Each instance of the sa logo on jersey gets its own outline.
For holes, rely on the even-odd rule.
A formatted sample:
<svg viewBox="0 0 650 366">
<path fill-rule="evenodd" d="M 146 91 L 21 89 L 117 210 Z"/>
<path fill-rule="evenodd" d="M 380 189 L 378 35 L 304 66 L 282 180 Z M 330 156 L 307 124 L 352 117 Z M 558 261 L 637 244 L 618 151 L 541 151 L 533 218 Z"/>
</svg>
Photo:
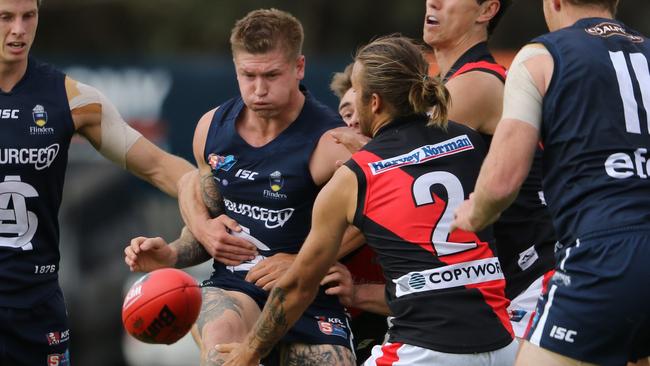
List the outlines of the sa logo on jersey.
<svg viewBox="0 0 650 366">
<path fill-rule="evenodd" d="M 236 162 L 236 158 L 232 155 L 222 156 L 213 153 L 208 156 L 208 164 L 211 166 L 212 170 L 220 170 L 229 171 Z"/>
</svg>

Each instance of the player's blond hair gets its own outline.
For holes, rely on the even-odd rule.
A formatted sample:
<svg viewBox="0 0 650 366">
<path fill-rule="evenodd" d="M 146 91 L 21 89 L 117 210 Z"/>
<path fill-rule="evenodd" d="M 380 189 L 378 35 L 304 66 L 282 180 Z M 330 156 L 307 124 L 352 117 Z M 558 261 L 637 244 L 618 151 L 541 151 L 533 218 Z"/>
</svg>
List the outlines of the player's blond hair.
<svg viewBox="0 0 650 366">
<path fill-rule="evenodd" d="M 378 94 L 393 112 L 393 118 L 408 115 L 430 113 L 429 125 L 446 127 L 450 98 L 450 94 L 439 78 L 428 76 L 428 63 L 423 56 L 421 47 L 415 44 L 412 39 L 397 34 L 379 38 L 360 48 L 355 57 L 355 61 L 363 66 L 360 76 L 360 80 L 362 92 L 361 98 L 367 104 L 373 94 Z"/>
<path fill-rule="evenodd" d="M 245 17 L 237 21 L 231 32 L 230 42 L 233 55 L 239 52 L 245 52 L 253 54 L 264 54 L 278 49 L 282 49 L 286 52 L 288 59 L 293 60 L 302 54 L 302 48 L 304 37 L 303 26 L 291 13 L 272 8 L 270 9 L 260 9 L 249 12 Z"/>
<path fill-rule="evenodd" d="M 330 86 L 331 91 L 340 99 L 344 96 L 347 91 L 352 87 L 351 80 L 351 75 L 353 64 L 347 65 L 343 72 L 338 72 L 334 74 L 331 81 Z"/>
</svg>

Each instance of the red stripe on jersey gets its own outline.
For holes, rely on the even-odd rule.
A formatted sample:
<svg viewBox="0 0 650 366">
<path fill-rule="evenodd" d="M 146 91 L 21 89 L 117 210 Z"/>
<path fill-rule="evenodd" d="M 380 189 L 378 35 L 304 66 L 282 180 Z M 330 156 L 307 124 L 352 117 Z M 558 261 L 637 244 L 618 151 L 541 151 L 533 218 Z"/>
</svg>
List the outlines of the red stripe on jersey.
<svg viewBox="0 0 650 366">
<path fill-rule="evenodd" d="M 400 343 L 394 343 L 385 345 L 381 348 L 383 355 L 376 360 L 376 366 L 391 366 L 399 360 L 399 356 L 397 354 L 397 350 L 404 344 Z"/>
<path fill-rule="evenodd" d="M 464 65 L 452 75 L 449 79 L 453 78 L 464 73 L 477 69 L 487 69 L 495 72 L 502 76 L 505 80 L 506 76 L 506 69 L 502 66 L 498 64 L 493 63 L 486 61 L 480 61 L 478 62 L 468 63 Z"/>
<path fill-rule="evenodd" d="M 506 330 L 508 331 L 513 338 L 515 337 L 511 322 L 507 310 L 510 302 L 505 295 L 505 280 L 499 280 L 495 281 L 491 281 L 474 284 L 466 285 L 467 288 L 475 288 L 480 291 L 484 298 L 486 303 L 490 306 L 497 317 Z"/>
<path fill-rule="evenodd" d="M 415 179 L 400 169 L 395 169 L 373 176 L 367 163 L 383 160 L 379 157 L 367 151 L 362 151 L 352 156 L 364 172 L 367 183 L 363 214 L 370 219 L 406 241 L 418 245 L 432 254 L 436 255 L 431 242 L 433 230 L 447 208 L 447 203 L 435 194 L 433 203 L 416 206 L 413 197 L 412 186 Z M 449 236 L 459 242 L 480 242 L 475 233 L 456 230 Z M 453 263 L 459 263 L 457 255 L 453 255 L 454 259 Z"/>
</svg>

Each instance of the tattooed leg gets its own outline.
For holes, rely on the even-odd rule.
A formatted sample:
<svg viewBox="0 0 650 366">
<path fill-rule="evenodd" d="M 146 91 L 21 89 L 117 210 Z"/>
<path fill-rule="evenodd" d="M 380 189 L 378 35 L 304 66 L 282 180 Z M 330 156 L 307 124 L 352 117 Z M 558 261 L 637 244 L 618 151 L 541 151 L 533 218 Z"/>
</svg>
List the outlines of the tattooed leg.
<svg viewBox="0 0 650 366">
<path fill-rule="evenodd" d="M 259 316 L 260 310 L 256 303 L 248 296 L 242 293 L 233 291 L 227 291 L 214 287 L 204 287 L 202 291 L 203 295 L 203 301 L 194 334 L 198 340 L 201 351 L 201 366 L 223 365 L 223 360 L 220 354 L 213 349 L 216 344 L 237 342 L 241 342 L 252 327 L 255 321 Z"/>
<path fill-rule="evenodd" d="M 281 364 L 288 366 L 355 366 L 356 362 L 355 358 L 351 350 L 343 346 L 333 345 L 312 345 L 293 343 L 295 344 L 283 345 L 281 352 Z"/>
</svg>

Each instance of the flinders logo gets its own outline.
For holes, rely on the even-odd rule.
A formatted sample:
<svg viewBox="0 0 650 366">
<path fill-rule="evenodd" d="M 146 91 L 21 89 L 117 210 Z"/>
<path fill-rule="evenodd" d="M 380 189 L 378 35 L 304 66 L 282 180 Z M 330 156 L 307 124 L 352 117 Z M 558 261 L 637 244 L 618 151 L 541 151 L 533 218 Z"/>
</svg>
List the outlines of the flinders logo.
<svg viewBox="0 0 650 366">
<path fill-rule="evenodd" d="M 35 126 L 30 126 L 29 130 L 31 135 L 51 135 L 55 132 L 54 128 L 50 127 L 44 127 L 47 123 L 47 113 L 44 108 L 44 107 L 40 105 L 36 105 L 32 111 L 32 115 Z"/>
<path fill-rule="evenodd" d="M 284 179 L 280 171 L 275 171 L 269 175 L 269 182 L 271 190 L 266 189 L 263 191 L 264 197 L 274 199 L 279 199 L 286 200 L 288 195 L 279 192 L 283 187 L 284 183 Z"/>
</svg>

